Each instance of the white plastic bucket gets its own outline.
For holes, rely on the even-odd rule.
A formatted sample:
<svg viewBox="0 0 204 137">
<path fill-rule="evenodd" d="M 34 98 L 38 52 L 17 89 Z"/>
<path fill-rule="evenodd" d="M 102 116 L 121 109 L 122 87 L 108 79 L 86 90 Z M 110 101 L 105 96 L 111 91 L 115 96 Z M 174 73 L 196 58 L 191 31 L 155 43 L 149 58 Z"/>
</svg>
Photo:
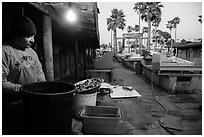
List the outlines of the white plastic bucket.
<svg viewBox="0 0 204 137">
<path fill-rule="evenodd" d="M 85 94 L 75 93 L 74 98 L 74 102 L 73 100 L 74 104 L 74 112 L 76 117 L 79 118 L 80 118 L 80 114 L 79 114 L 81 110 L 84 106 L 96 106 L 97 92 L 89 94 Z"/>
</svg>

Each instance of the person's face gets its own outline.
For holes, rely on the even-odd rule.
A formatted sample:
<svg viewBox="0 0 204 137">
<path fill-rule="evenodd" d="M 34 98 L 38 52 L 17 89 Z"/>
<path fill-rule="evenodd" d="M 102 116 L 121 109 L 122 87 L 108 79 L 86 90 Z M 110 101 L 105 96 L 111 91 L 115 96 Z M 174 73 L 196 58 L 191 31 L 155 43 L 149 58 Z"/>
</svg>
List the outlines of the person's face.
<svg viewBox="0 0 204 137">
<path fill-rule="evenodd" d="M 27 48 L 31 46 L 34 42 L 34 35 L 30 36 L 18 36 L 18 45 L 22 47 L 23 48 Z"/>
</svg>

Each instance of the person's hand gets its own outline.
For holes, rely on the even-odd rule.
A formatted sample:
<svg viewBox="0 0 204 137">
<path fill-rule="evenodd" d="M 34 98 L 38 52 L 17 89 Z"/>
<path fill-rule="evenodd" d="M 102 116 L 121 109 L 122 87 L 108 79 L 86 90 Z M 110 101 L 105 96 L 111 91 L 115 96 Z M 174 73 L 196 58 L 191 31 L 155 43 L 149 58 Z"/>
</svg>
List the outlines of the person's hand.
<svg viewBox="0 0 204 137">
<path fill-rule="evenodd" d="M 19 91 L 17 92 L 21 93 L 22 91 L 22 85 L 19 85 Z"/>
</svg>

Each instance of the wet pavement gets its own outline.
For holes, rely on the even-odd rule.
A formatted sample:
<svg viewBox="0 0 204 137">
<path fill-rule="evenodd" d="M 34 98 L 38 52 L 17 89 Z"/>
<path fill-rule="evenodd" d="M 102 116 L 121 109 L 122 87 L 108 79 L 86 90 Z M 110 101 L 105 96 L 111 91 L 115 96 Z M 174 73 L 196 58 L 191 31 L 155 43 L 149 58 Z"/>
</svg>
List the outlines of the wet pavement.
<svg viewBox="0 0 204 137">
<path fill-rule="evenodd" d="M 171 94 L 155 85 L 142 74 L 136 74 L 135 71 L 123 66 L 115 60 L 114 63 L 114 81 L 108 84 L 114 85 L 129 86 L 134 88 L 139 93 L 143 96 L 137 98 L 115 99 L 111 99 L 109 95 L 98 95 L 97 100 L 97 105 L 114 106 L 118 106 L 123 114 L 118 126 L 118 131 L 114 134 L 139 135 L 173 135 L 171 134 L 180 135 L 202 135 L 202 113 L 199 109 L 199 107 L 202 103 L 202 97 L 201 93 L 197 91 L 192 94 Z M 83 134 L 82 129 L 82 124 L 80 120 L 73 119 L 73 128 L 74 134 Z"/>
</svg>

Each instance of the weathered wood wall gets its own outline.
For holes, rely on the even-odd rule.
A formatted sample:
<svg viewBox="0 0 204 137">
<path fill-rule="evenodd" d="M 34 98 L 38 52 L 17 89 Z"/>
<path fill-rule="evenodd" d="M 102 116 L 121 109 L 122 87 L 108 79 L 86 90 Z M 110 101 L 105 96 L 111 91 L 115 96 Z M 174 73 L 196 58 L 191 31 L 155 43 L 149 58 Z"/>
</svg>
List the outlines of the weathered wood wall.
<svg viewBox="0 0 204 137">
<path fill-rule="evenodd" d="M 46 36 L 46 39 L 50 39 L 46 47 L 49 48 L 49 53 L 52 48 L 54 80 L 69 81 L 77 81 L 86 78 L 86 69 L 93 65 L 92 60 L 94 57 L 94 46 L 89 46 L 88 41 L 83 41 L 77 38 L 70 33 L 69 30 L 65 29 L 59 24 L 53 20 L 50 20 L 50 26 L 53 30 L 49 30 L 50 36 Z M 24 10 L 24 15 L 25 15 L 32 19 L 36 26 L 37 32 L 35 39 L 36 42 L 32 48 L 36 51 L 42 64 L 44 72 L 49 68 L 46 68 L 46 61 L 50 61 L 45 58 L 45 54 L 48 49 L 45 49 L 44 46 L 46 42 L 44 38 L 45 35 L 43 30 L 43 23 L 46 23 L 42 20 L 45 19 L 44 13 L 40 11 L 36 8 L 28 3 L 4 3 L 2 10 L 2 32 L 3 38 L 7 38 L 6 37 L 9 31 L 9 25 L 14 18 L 18 15 L 22 15 L 22 6 Z M 78 44 L 78 48 L 74 47 Z M 47 70 L 50 72 L 53 70 Z M 52 77 L 51 75 L 47 77 Z"/>
<path fill-rule="evenodd" d="M 194 62 L 197 66 L 202 66 L 202 47 L 194 47 L 192 48 L 179 48 L 178 51 L 177 56 L 184 59 Z"/>
</svg>

